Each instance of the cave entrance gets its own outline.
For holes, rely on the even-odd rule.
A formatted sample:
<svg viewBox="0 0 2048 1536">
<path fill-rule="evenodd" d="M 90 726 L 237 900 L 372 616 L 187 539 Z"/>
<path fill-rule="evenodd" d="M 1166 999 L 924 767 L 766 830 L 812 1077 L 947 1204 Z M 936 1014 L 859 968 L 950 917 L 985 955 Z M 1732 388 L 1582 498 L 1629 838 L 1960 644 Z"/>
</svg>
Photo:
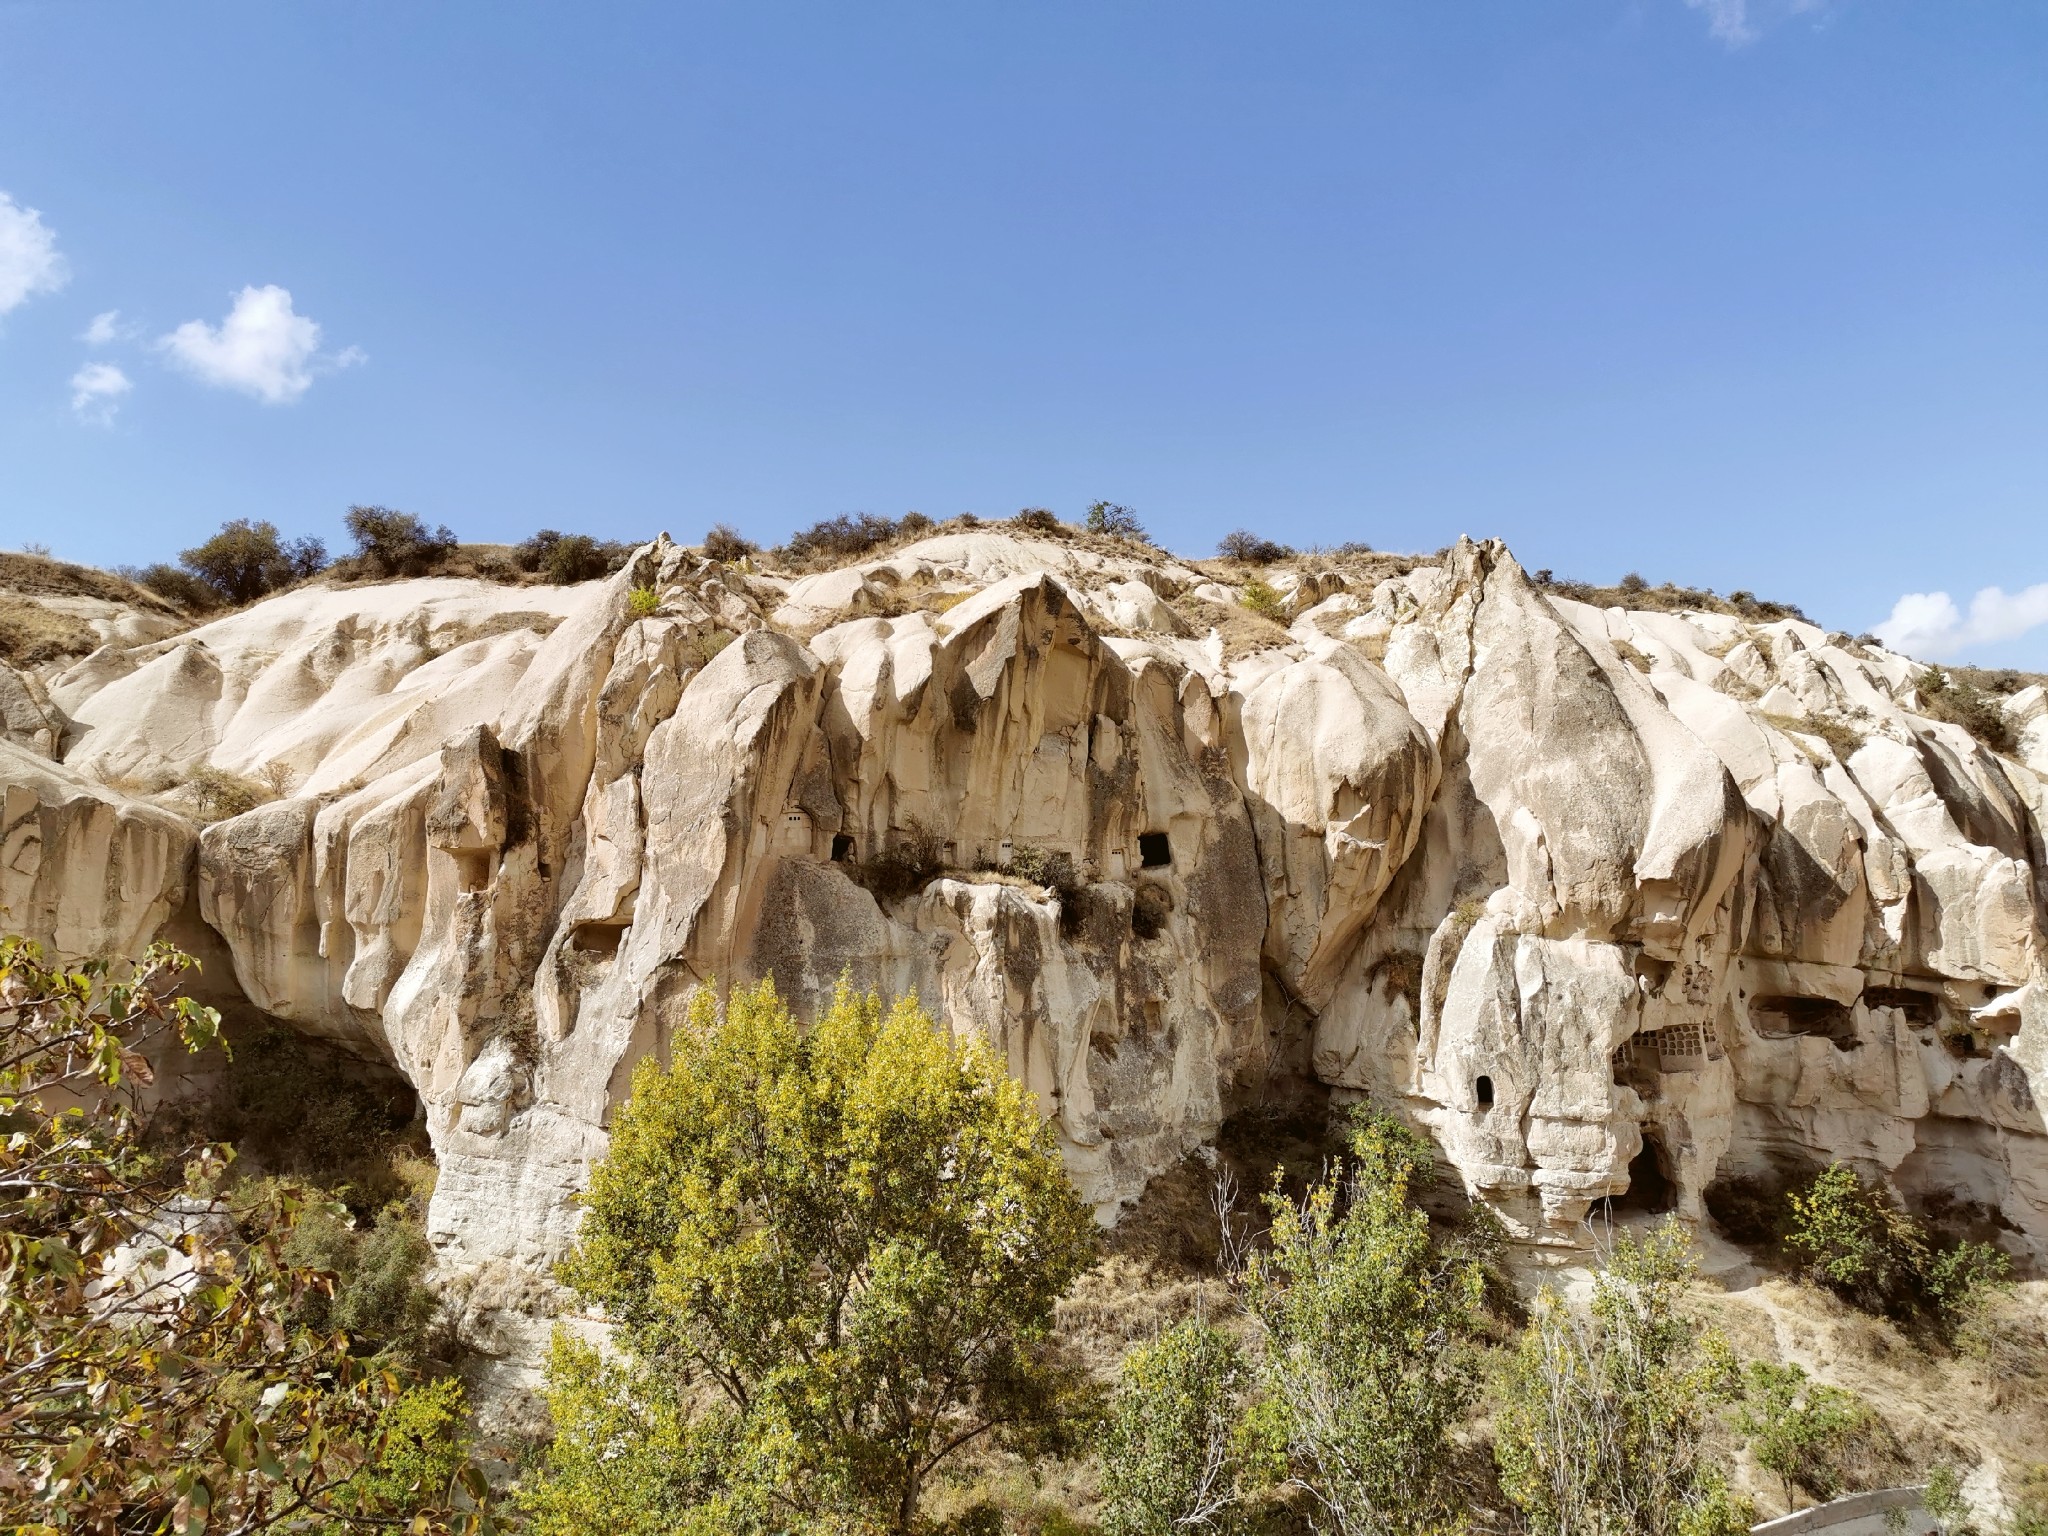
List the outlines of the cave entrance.
<svg viewBox="0 0 2048 1536">
<path fill-rule="evenodd" d="M 1165 831 L 1142 832 L 1138 839 L 1142 868 L 1159 868 L 1169 866 L 1173 860 L 1169 836 Z"/>
<path fill-rule="evenodd" d="M 1612 1198 L 1613 1210 L 1660 1214 L 1670 1212 L 1676 1206 L 1676 1188 L 1668 1155 L 1657 1132 L 1646 1126 L 1642 1132 L 1642 1147 L 1628 1167 L 1628 1187 L 1622 1195 Z"/>
</svg>

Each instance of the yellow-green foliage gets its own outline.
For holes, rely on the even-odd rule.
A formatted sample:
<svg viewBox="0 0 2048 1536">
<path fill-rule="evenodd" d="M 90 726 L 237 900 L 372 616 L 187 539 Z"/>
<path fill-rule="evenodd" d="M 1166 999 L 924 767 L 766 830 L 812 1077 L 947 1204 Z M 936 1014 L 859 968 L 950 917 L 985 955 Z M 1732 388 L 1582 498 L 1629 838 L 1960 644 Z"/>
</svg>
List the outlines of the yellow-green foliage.
<svg viewBox="0 0 2048 1536">
<path fill-rule="evenodd" d="M 1855 1440 L 1874 1426 L 1874 1414 L 1854 1392 L 1813 1381 L 1799 1365 L 1751 1361 L 1744 1374 L 1744 1402 L 1734 1421 L 1747 1438 L 1758 1465 L 1780 1477 L 1788 1507 L 1793 1503 L 1794 1486 L 1821 1500 L 1836 1497 L 1847 1486 L 1841 1458 Z"/>
<path fill-rule="evenodd" d="M 1539 1296 L 1529 1326 L 1500 1374 L 1495 1393 L 1495 1450 L 1503 1487 L 1535 1536 L 1742 1536 L 1754 1513 L 1730 1493 L 1720 1470 L 1704 1453 L 1713 1408 L 1733 1396 L 1737 1383 L 1734 1359 L 1724 1342 L 1689 1322 L 1679 1303 L 1696 1269 L 1684 1231 L 1669 1219 L 1639 1241 L 1623 1233 L 1595 1285 L 1590 1309 L 1581 1313 L 1548 1288 Z"/>
<path fill-rule="evenodd" d="M 585 1198 L 586 1222 L 562 1278 L 616 1321 L 634 1371 L 615 1380 L 629 1400 L 619 1454 L 654 1456 L 685 1481 L 695 1435 L 715 1431 L 731 1448 L 716 1459 L 721 1500 L 770 1499 L 820 1526 L 909 1531 L 926 1477 L 953 1450 L 996 1432 L 1050 1419 L 1062 1378 L 1040 1359 L 1056 1301 L 1090 1259 L 1095 1231 L 1031 1097 L 979 1040 L 956 1041 L 909 999 L 889 1009 L 842 986 L 824 1016 L 804 1030 L 766 983 L 734 992 L 723 1011 L 701 990 L 674 1042 L 670 1067 L 643 1060 Z M 613 1390 L 573 1354 L 560 1354 L 552 1391 L 571 1412 Z M 549 1467 L 536 1494 L 574 1529 L 573 1462 Z M 674 1405 L 638 1401 L 635 1380 L 673 1382 Z M 722 1399 L 725 1419 L 702 1420 L 699 1403 Z M 682 1417 L 661 1430 L 660 1412 Z"/>
<path fill-rule="evenodd" d="M 1373 1113 L 1354 1129 L 1346 1166 L 1295 1202 L 1272 1194 L 1270 1248 L 1254 1254 L 1246 1276 L 1246 1304 L 1263 1333 L 1262 1386 L 1279 1413 L 1295 1476 L 1338 1530 L 1417 1536 L 1451 1529 L 1463 1494 L 1451 1478 L 1450 1434 L 1478 1393 L 1478 1377 L 1470 1344 L 1479 1327 L 1485 1286 L 1481 1265 L 1459 1247 L 1438 1244 L 1412 1194 L 1434 1171 L 1427 1144 L 1386 1113 Z"/>
<path fill-rule="evenodd" d="M 644 618 L 651 617 L 659 610 L 661 599 L 659 592 L 651 586 L 636 586 L 630 589 L 628 596 L 628 609 L 634 618 Z"/>
<path fill-rule="evenodd" d="M 1260 578 L 1253 577 L 1246 582 L 1239 599 L 1241 606 L 1262 617 L 1278 621 L 1284 615 L 1284 600 L 1278 590 Z"/>
</svg>

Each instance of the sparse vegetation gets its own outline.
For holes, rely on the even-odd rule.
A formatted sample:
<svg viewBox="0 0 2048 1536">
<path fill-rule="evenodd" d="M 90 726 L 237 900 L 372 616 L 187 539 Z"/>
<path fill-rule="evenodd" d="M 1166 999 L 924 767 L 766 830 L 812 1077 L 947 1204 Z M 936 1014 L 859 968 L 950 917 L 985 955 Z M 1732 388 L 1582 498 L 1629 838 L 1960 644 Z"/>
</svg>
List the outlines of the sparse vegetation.
<svg viewBox="0 0 2048 1536">
<path fill-rule="evenodd" d="M 845 562 L 869 553 L 887 544 L 924 536 L 934 526 L 931 519 L 918 512 L 911 512 L 896 520 L 868 513 L 844 514 L 815 524 L 792 535 L 783 546 L 769 553 L 783 563 L 799 566 Z"/>
<path fill-rule="evenodd" d="M 218 603 L 245 605 L 321 572 L 329 564 L 324 542 L 312 537 L 283 541 L 271 522 L 236 519 L 224 523 L 218 532 L 201 544 L 180 554 L 180 565 L 214 594 Z"/>
<path fill-rule="evenodd" d="M 1928 667 L 1913 678 L 1919 712 L 1933 719 L 1961 726 L 1991 751 L 2010 756 L 2017 750 L 2013 732 L 1995 696 L 1962 671 Z"/>
<path fill-rule="evenodd" d="M 1045 535 L 1056 535 L 1064 531 L 1064 526 L 1053 512 L 1044 508 L 1027 508 L 1019 511 L 1011 521 L 1017 527 L 1027 532 Z"/>
<path fill-rule="evenodd" d="M 223 820 L 243 814 L 274 797 L 263 783 L 202 763 L 185 774 L 181 791 L 190 801 L 198 819 L 208 822 Z"/>
<path fill-rule="evenodd" d="M 1132 508 L 1103 500 L 1099 500 L 1090 504 L 1086 512 L 1084 525 L 1090 533 L 1133 540 L 1142 543 L 1150 543 L 1149 536 Z"/>
<path fill-rule="evenodd" d="M 1722 597 L 1711 589 L 1693 588 L 1667 582 L 1654 586 L 1638 573 L 1630 572 L 1612 586 L 1557 578 L 1550 570 L 1537 570 L 1531 580 L 1548 593 L 1600 607 L 1621 607 L 1635 610 L 1673 612 L 1689 610 L 1727 614 L 1759 623 L 1806 617 L 1797 605 L 1759 599 L 1750 591 L 1739 589 Z"/>
<path fill-rule="evenodd" d="M 723 563 L 735 563 L 749 558 L 758 552 L 758 545 L 744 538 L 730 524 L 720 523 L 714 525 L 706 534 L 701 547 L 706 558 Z"/>
<path fill-rule="evenodd" d="M 379 506 L 352 505 L 343 521 L 356 546 L 355 560 L 365 573 L 376 577 L 419 576 L 433 573 L 457 549 L 457 537 L 443 524 L 430 532 L 418 517 L 408 513 Z"/>
<path fill-rule="evenodd" d="M 82 621 L 25 598 L 9 604 L 7 610 L 0 613 L 0 661 L 27 667 L 87 654 L 99 644 L 94 630 Z"/>
<path fill-rule="evenodd" d="M 628 593 L 628 611 L 634 618 L 646 618 L 654 616 L 659 610 L 661 603 L 660 593 L 651 586 L 635 586 Z"/>
<path fill-rule="evenodd" d="M 622 568 L 636 546 L 618 541 L 600 541 L 585 534 L 565 534 L 545 528 L 513 548 L 513 563 L 523 572 L 540 575 L 554 585 L 572 585 L 608 576 Z"/>
<path fill-rule="evenodd" d="M 1260 578 L 1253 577 L 1245 583 L 1239 598 L 1240 605 L 1254 614 L 1277 623 L 1283 621 L 1285 610 L 1285 601 L 1276 589 Z"/>
<path fill-rule="evenodd" d="M 1239 529 L 1226 534 L 1217 546 L 1217 555 L 1219 559 L 1254 565 L 1267 565 L 1290 557 L 1296 552 L 1290 547 L 1243 529 Z"/>
</svg>

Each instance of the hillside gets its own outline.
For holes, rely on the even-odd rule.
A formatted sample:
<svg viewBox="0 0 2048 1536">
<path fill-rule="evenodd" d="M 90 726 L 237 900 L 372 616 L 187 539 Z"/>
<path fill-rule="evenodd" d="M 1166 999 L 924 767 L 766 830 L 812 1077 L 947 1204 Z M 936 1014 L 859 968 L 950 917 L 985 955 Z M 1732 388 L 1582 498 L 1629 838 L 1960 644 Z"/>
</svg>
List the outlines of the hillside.
<svg viewBox="0 0 2048 1536">
<path fill-rule="evenodd" d="M 0 675 L 0 923 L 75 953 L 128 953 L 167 931 L 220 956 L 207 981 L 232 1003 L 385 1065 L 417 1092 L 440 1171 L 429 1224 L 445 1277 L 467 1277 L 470 1340 L 527 1380 L 581 1180 L 636 1059 L 661 1048 L 693 986 L 768 977 L 804 1011 L 838 981 L 921 997 L 998 1046 L 1056 1124 L 1071 1175 L 1108 1224 L 1243 1108 L 1370 1095 L 1431 1133 L 1464 1191 L 1494 1208 L 1528 1255 L 1580 1258 L 1594 1211 L 1666 1209 L 1701 1223 L 1729 1191 L 1846 1159 L 2035 1268 L 2048 1250 L 2047 712 L 2038 683 L 2001 695 L 1752 601 L 1683 602 L 1534 582 L 1500 544 L 1463 542 L 1428 559 L 1355 553 L 1250 563 L 1182 561 L 1135 542 L 1015 523 L 928 529 L 845 560 L 817 548 L 723 562 L 658 539 L 610 578 L 564 587 L 457 577 L 311 583 L 202 623 L 135 589 L 5 565 L 0 581 L 61 634 L 12 643 Z"/>
</svg>

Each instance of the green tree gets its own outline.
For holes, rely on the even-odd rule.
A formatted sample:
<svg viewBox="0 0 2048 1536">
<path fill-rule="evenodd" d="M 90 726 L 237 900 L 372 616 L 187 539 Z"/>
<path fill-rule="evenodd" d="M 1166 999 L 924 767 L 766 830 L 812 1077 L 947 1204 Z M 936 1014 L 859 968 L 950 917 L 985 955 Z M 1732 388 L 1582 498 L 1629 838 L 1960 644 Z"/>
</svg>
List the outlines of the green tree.
<svg viewBox="0 0 2048 1536">
<path fill-rule="evenodd" d="M 1119 1385 L 1110 1403 L 1102 1445 L 1104 1526 L 1110 1536 L 1172 1536 L 1176 1533 L 1223 1530 L 1243 1501 L 1262 1459 L 1259 1432 L 1270 1418 L 1251 1403 L 1252 1371 L 1236 1341 L 1212 1324 L 1190 1318 L 1124 1357 Z"/>
<path fill-rule="evenodd" d="M 734 992 L 723 1011 L 701 990 L 674 1041 L 670 1067 L 644 1060 L 585 1196 L 586 1220 L 562 1278 L 618 1322 L 632 1360 L 672 1383 L 677 1412 L 690 1416 L 703 1393 L 722 1400 L 734 1448 L 719 1464 L 787 1516 L 902 1532 L 911 1529 L 927 1477 L 951 1454 L 986 1436 L 1045 1424 L 1064 1378 L 1042 1358 L 1054 1304 L 1092 1255 L 1094 1224 L 1067 1180 L 1051 1130 L 984 1043 L 954 1040 L 909 999 L 889 1010 L 843 986 L 822 1018 L 805 1031 L 766 983 Z"/>
<path fill-rule="evenodd" d="M 457 548 L 457 537 L 443 524 L 430 532 L 417 516 L 383 506 L 351 506 L 343 521 L 357 547 L 357 559 L 373 573 L 386 576 L 417 576 L 429 573 Z"/>
<path fill-rule="evenodd" d="M 365 1471 L 379 1464 L 395 1424 L 384 1416 L 400 1390 L 395 1377 L 358 1368 L 345 1338 L 295 1327 L 294 1312 L 328 1277 L 288 1262 L 281 1253 L 306 1202 L 287 1186 L 273 1186 L 264 1207 L 233 1218 L 214 1192 L 231 1155 L 221 1146 L 194 1146 L 169 1159 L 144 1150 L 132 1090 L 150 1079 L 149 1052 L 220 1044 L 219 1014 L 173 992 L 191 958 L 160 944 L 131 969 L 95 960 L 70 967 L 49 964 L 33 942 L 0 938 L 0 1176 L 0 1526 L 28 1530 L 256 1532 L 287 1524 L 374 1528 L 418 1516 L 422 1529 L 490 1523 L 478 1514 L 455 1517 L 443 1499 L 418 1495 L 395 1510 Z M 476 1498 L 484 1487 L 469 1468 L 464 1487 Z"/>
<path fill-rule="evenodd" d="M 181 552 L 180 563 L 222 599 L 233 604 L 251 603 L 267 594 L 317 573 L 327 564 L 324 544 L 315 538 L 281 541 L 274 523 L 237 519 L 224 523 L 218 532 L 199 546 Z"/>
<path fill-rule="evenodd" d="M 1135 540 L 1141 542 L 1149 542 L 1146 532 L 1132 508 L 1102 500 L 1090 504 L 1085 515 L 1085 525 L 1089 532 Z"/>
<path fill-rule="evenodd" d="M 1752 1361 L 1744 1372 L 1744 1403 L 1736 1414 L 1735 1425 L 1748 1439 L 1757 1463 L 1780 1478 L 1788 1507 L 1794 1505 L 1794 1488 L 1803 1489 L 1816 1500 L 1831 1498 L 1844 1491 L 1840 1455 L 1873 1422 L 1870 1409 L 1855 1393 L 1813 1381 L 1799 1365 Z"/>
<path fill-rule="evenodd" d="M 1966 1322 L 1976 1301 L 2010 1276 L 2010 1260 L 1990 1244 L 1962 1242 L 1944 1244 L 1878 1184 L 1864 1181 L 1851 1166 L 1837 1162 L 1817 1174 L 1805 1188 L 1790 1193 L 1785 1243 L 1804 1260 L 1808 1276 L 1862 1309 L 1896 1315 L 1927 1314 L 1942 1333 L 1951 1335 Z"/>
<path fill-rule="evenodd" d="M 1735 1364 L 1724 1343 L 1686 1318 L 1679 1301 L 1696 1268 L 1684 1231 L 1669 1219 L 1639 1241 L 1623 1233 L 1595 1284 L 1590 1309 L 1580 1313 L 1549 1289 L 1539 1296 L 1530 1322 L 1496 1385 L 1495 1448 L 1504 1488 L 1536 1536 L 1737 1536 L 1748 1529 L 1753 1512 L 1729 1493 L 1719 1468 L 1705 1454 L 1704 1441 L 1713 1409 L 1733 1395 Z"/>
<path fill-rule="evenodd" d="M 1426 1144 L 1390 1116 L 1374 1112 L 1354 1129 L 1347 1161 L 1297 1202 L 1275 1193 L 1267 1198 L 1273 1218 L 1270 1248 L 1253 1255 L 1246 1274 L 1246 1301 L 1264 1336 L 1262 1373 L 1267 1394 L 1284 1411 L 1289 1452 L 1329 1528 L 1346 1536 L 1392 1536 L 1454 1529 L 1458 1496 L 1449 1474 L 1449 1433 L 1476 1394 L 1477 1382 L 1470 1341 L 1480 1316 L 1485 1281 L 1480 1265 L 1460 1249 L 1437 1244 L 1410 1191 L 1434 1171 Z"/>
</svg>

